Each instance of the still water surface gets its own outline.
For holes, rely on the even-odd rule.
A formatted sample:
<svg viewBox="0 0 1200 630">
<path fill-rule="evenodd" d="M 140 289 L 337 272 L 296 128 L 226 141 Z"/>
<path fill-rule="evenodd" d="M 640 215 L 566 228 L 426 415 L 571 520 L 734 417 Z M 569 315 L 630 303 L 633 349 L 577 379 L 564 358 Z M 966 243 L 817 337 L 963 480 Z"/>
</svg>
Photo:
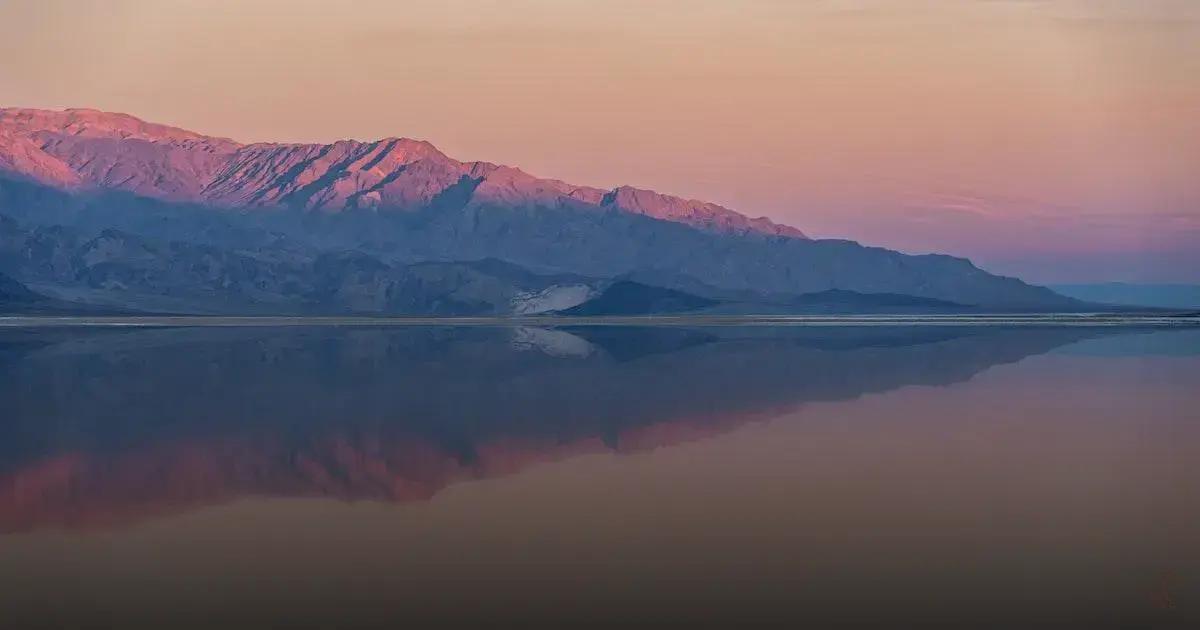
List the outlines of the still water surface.
<svg viewBox="0 0 1200 630">
<path fill-rule="evenodd" d="M 820 627 L 1194 627 L 1200 616 L 1200 331 L 1078 328 L 928 327 L 864 328 L 311 328 L 274 329 L 82 330 L 0 330 L 0 627 L 84 627 L 346 627 L 419 621 L 453 622 L 562 621 L 619 625 L 636 620 L 734 626 L 801 621 Z"/>
</svg>

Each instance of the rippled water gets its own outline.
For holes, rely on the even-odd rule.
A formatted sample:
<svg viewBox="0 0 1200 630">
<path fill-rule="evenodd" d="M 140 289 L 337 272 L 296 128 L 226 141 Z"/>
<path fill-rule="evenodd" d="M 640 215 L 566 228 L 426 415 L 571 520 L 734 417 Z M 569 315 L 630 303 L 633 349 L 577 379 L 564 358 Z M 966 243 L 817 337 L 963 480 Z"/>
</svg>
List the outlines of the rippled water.
<svg viewBox="0 0 1200 630">
<path fill-rule="evenodd" d="M 649 620 L 742 627 L 757 622 L 811 622 L 814 627 L 1197 627 L 1200 580 L 1200 331 L 1030 326 L 549 328 L 476 326 L 379 328 L 3 329 L 0 338 L 0 625 L 348 627 L 416 621 L 567 621 L 565 627 Z"/>
</svg>

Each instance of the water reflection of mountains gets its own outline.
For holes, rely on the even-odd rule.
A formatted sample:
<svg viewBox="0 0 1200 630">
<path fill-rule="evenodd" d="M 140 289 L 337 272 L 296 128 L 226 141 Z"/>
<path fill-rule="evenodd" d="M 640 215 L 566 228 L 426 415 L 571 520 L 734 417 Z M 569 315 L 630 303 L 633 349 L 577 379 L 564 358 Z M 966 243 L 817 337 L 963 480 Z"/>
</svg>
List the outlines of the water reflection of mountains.
<svg viewBox="0 0 1200 630">
<path fill-rule="evenodd" d="M 984 369 L 1108 332 L 1094 329 L 910 328 L 565 328 L 434 328 L 368 329 L 228 329 L 0 331 L 0 397 L 7 407 L 0 425 L 0 530 L 110 524 L 245 496 L 323 496 L 403 501 L 425 498 L 454 481 L 509 473 L 532 463 L 586 452 L 637 451 L 723 432 L 744 423 L 777 415 L 810 401 L 845 399 L 909 385 L 945 385 L 966 380 Z"/>
</svg>

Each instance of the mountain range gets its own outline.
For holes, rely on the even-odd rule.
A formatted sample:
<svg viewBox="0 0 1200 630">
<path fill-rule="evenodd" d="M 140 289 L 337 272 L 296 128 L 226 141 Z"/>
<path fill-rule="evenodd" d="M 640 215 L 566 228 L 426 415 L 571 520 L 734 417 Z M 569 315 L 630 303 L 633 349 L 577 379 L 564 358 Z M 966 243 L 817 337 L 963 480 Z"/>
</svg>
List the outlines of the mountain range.
<svg viewBox="0 0 1200 630">
<path fill-rule="evenodd" d="M 1166 283 L 1131 283 L 1109 282 L 1107 283 L 1072 284 L 1053 285 L 1052 289 L 1063 295 L 1100 304 L 1135 304 L 1152 307 L 1171 309 L 1200 309 L 1200 284 Z"/>
<path fill-rule="evenodd" d="M 987 273 L 964 259 L 942 255 L 909 255 L 848 241 L 809 239 L 800 229 L 745 215 L 721 206 L 624 186 L 607 190 L 536 177 L 506 165 L 455 160 L 425 141 L 394 137 L 371 142 L 344 140 L 329 144 L 243 143 L 97 110 L 0 109 L 0 271 L 51 299 L 153 312 L 446 314 L 619 313 L 724 309 L 728 311 L 989 310 L 1077 310 L 1083 303 L 1017 280 Z M 636 304 L 620 303 L 620 296 L 636 296 Z"/>
</svg>

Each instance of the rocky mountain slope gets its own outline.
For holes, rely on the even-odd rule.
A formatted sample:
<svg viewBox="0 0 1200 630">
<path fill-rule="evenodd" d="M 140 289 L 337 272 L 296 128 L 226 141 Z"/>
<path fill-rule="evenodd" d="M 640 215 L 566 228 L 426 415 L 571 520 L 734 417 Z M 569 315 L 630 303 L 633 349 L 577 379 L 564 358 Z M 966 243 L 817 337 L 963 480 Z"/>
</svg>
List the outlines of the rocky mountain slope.
<svg viewBox="0 0 1200 630">
<path fill-rule="evenodd" d="M 598 289 L 594 282 L 503 281 L 506 289 L 472 293 L 481 285 L 463 261 L 498 260 L 522 268 L 522 276 L 587 278 L 658 277 L 662 288 L 686 291 L 699 280 L 718 291 L 749 295 L 794 296 L 831 290 L 904 295 L 990 310 L 1069 310 L 1079 304 L 1045 289 L 983 272 L 964 259 L 935 255 L 912 256 L 846 241 L 811 240 L 794 228 L 744 216 L 721 206 L 627 187 L 605 190 L 538 178 L 511 167 L 451 159 L 426 142 L 400 138 L 320 144 L 246 144 L 94 110 L 0 109 L 0 214 L 16 219 L 37 243 L 9 244 L 0 269 L 33 284 L 48 284 L 87 299 L 129 306 L 133 294 L 158 296 L 176 310 L 294 312 L 303 304 L 319 304 L 322 310 L 389 313 L 441 312 L 447 301 L 426 292 L 434 284 L 441 295 L 456 295 L 451 311 L 502 312 L 530 312 L 528 304 L 556 305 L 555 310 L 569 309 Z M 419 264 L 439 264 L 439 280 L 412 280 Z M 463 297 L 455 282 L 471 287 Z M 549 291 L 542 302 L 528 297 Z"/>
<path fill-rule="evenodd" d="M 84 109 L 57 111 L 7 108 L 0 113 L 0 167 L 39 182 L 62 187 L 120 190 L 158 199 L 195 202 L 227 207 L 291 207 L 332 213 L 363 208 L 418 209 L 454 195 L 458 187 L 471 187 L 468 204 L 524 204 L 585 205 L 622 211 L 724 232 L 753 232 L 802 238 L 801 231 L 764 219 L 751 219 L 720 206 L 627 187 L 605 190 L 534 177 L 515 168 L 483 162 L 460 162 L 445 155 L 428 142 L 403 138 L 388 138 L 372 142 L 345 140 L 326 145 L 262 143 L 248 145 L 140 120 L 131 116 Z"/>
<path fill-rule="evenodd" d="M 23 284 L 4 274 L 0 274 L 0 316 L 15 315 L 82 315 L 113 316 L 130 315 L 135 313 L 127 309 L 100 306 L 72 301 L 59 300 L 34 292 Z"/>
<path fill-rule="evenodd" d="M 63 303 L 69 300 L 155 312 L 292 314 L 409 313 L 448 315 L 488 315 L 533 314 L 573 306 L 590 296 L 603 281 L 571 275 L 538 275 L 497 259 L 466 262 L 430 262 L 393 266 L 358 251 L 273 257 L 180 242 L 160 242 L 110 228 L 93 237 L 68 227 L 26 228 L 0 214 L 0 268 L 11 269 Z M 0 276 L 0 299 L 11 293 L 24 304 L 38 296 L 13 280 L 9 288 Z M 581 286 L 575 301 L 546 299 L 553 291 Z"/>
</svg>

